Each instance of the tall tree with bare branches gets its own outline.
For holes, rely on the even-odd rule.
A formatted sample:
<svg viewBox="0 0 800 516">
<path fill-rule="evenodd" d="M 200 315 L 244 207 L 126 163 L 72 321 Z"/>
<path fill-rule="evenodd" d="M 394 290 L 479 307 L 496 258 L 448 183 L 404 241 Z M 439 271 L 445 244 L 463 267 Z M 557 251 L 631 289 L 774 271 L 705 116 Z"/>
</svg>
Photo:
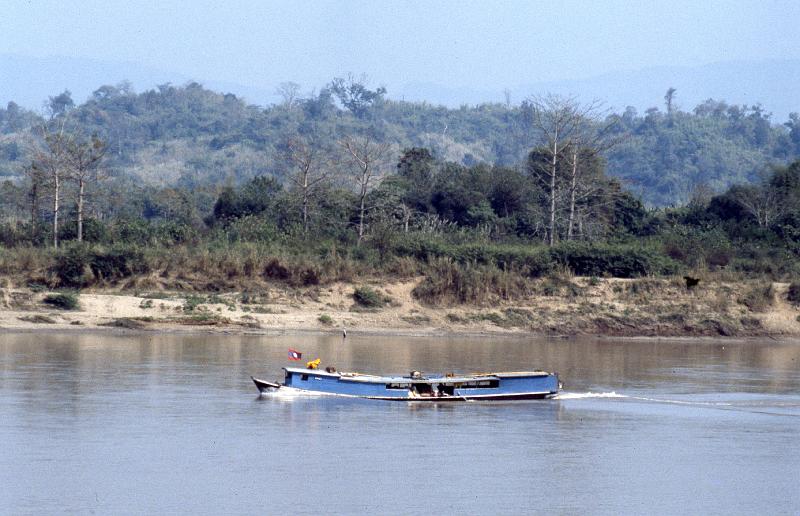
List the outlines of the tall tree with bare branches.
<svg viewBox="0 0 800 516">
<path fill-rule="evenodd" d="M 100 171 L 100 165 L 107 149 L 106 143 L 94 135 L 89 141 L 79 141 L 73 138 L 68 142 L 66 150 L 66 159 L 68 167 L 67 177 L 76 183 L 77 189 L 76 209 L 77 213 L 77 239 L 80 243 L 83 239 L 83 226 L 86 186 L 89 183 L 101 180 L 105 177 Z"/>
<path fill-rule="evenodd" d="M 71 143 L 71 135 L 65 131 L 65 122 L 62 120 L 57 129 L 53 131 L 44 125 L 40 128 L 39 133 L 35 139 L 32 148 L 33 166 L 40 170 L 47 179 L 53 192 L 52 217 L 53 244 L 56 249 L 58 247 L 59 213 L 63 182 L 69 172 L 68 153 L 68 148 Z"/>
<path fill-rule="evenodd" d="M 600 103 L 594 102 L 583 107 L 572 136 L 567 154 L 567 158 L 569 166 L 569 198 L 567 232 L 567 239 L 572 241 L 574 234 L 576 207 L 578 202 L 595 194 L 603 186 L 597 180 L 598 161 L 601 154 L 620 142 L 618 138 L 612 135 L 613 128 L 617 125 L 617 118 L 603 120 L 605 112 L 601 113 Z"/>
<path fill-rule="evenodd" d="M 531 109 L 531 123 L 538 132 L 541 141 L 547 149 L 548 167 L 538 167 L 539 175 L 547 178 L 543 185 L 547 195 L 549 220 L 548 241 L 549 245 L 554 245 L 557 237 L 557 215 L 559 210 L 558 203 L 560 198 L 568 198 L 567 238 L 572 240 L 574 232 L 576 205 L 582 196 L 589 197 L 594 190 L 591 186 L 591 166 L 583 167 L 582 162 L 592 166 L 601 152 L 613 145 L 613 140 L 609 135 L 614 122 L 606 124 L 602 122 L 601 102 L 597 101 L 581 104 L 573 97 L 563 97 L 555 95 L 529 98 L 528 103 Z"/>
<path fill-rule="evenodd" d="M 359 203 L 358 244 L 362 242 L 364 235 L 366 214 L 369 209 L 367 198 L 370 192 L 377 187 L 385 176 L 388 155 L 391 147 L 389 143 L 380 143 L 367 136 L 360 137 L 350 136 L 340 140 L 340 144 L 343 150 L 345 158 L 349 165 L 350 174 L 355 183 Z"/>
<path fill-rule="evenodd" d="M 550 246 L 555 245 L 556 235 L 556 214 L 557 186 L 559 171 L 561 167 L 559 161 L 564 159 L 564 152 L 571 142 L 577 131 L 583 109 L 575 98 L 549 94 L 545 96 L 531 98 L 529 101 L 532 107 L 532 121 L 548 150 L 550 157 L 549 167 L 543 169 L 548 179 L 547 190 L 549 209 L 549 230 L 548 241 Z"/>
<path fill-rule="evenodd" d="M 300 136 L 296 136 L 289 139 L 286 143 L 285 157 L 291 166 L 291 170 L 288 175 L 288 179 L 301 196 L 302 206 L 301 210 L 304 234 L 308 232 L 309 226 L 309 217 L 310 205 L 317 192 L 329 179 L 336 165 L 333 155 L 312 139 Z"/>
<path fill-rule="evenodd" d="M 765 181 L 761 184 L 736 186 L 731 189 L 732 197 L 749 213 L 755 218 L 759 226 L 764 227 L 768 227 L 783 214 L 783 208 L 778 191 Z"/>
</svg>

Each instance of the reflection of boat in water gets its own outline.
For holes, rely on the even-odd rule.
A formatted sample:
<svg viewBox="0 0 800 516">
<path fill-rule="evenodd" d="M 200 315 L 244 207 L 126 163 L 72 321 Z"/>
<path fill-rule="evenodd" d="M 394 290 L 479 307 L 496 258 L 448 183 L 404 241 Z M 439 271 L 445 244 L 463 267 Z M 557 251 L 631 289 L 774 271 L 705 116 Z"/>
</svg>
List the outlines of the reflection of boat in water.
<svg viewBox="0 0 800 516">
<path fill-rule="evenodd" d="M 281 389 L 294 389 L 303 392 L 384 400 L 415 401 L 513 400 L 549 398 L 558 393 L 560 386 L 557 374 L 539 371 L 481 373 L 462 375 L 452 374 L 427 376 L 414 370 L 407 376 L 383 376 L 312 369 L 286 367 L 283 383 L 270 382 L 251 377 L 261 394 Z"/>
</svg>

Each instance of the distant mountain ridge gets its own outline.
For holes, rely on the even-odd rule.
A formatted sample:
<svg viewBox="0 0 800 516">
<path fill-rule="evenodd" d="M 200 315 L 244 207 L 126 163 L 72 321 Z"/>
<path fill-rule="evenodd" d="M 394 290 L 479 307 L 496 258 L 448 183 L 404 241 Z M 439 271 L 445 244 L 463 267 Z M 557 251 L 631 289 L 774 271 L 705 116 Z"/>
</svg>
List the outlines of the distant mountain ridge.
<svg viewBox="0 0 800 516">
<path fill-rule="evenodd" d="M 780 123 L 788 119 L 789 112 L 800 112 L 800 60 L 784 60 L 786 61 L 726 62 L 690 67 L 656 67 L 633 71 L 613 71 L 594 78 L 540 82 L 492 91 L 439 86 L 432 83 L 417 83 L 406 85 L 398 95 L 406 99 L 456 106 L 462 103 L 471 104 L 489 101 L 504 102 L 506 91 L 512 103 L 516 104 L 531 95 L 549 92 L 567 95 L 576 95 L 583 101 L 599 99 L 614 111 L 621 111 L 630 105 L 642 112 L 651 107 L 664 108 L 663 96 L 669 87 L 677 88 L 677 103 L 680 108 L 687 110 L 708 99 L 724 100 L 730 104 L 760 105 L 768 112 L 773 113 L 772 121 Z"/>
<path fill-rule="evenodd" d="M 221 81 L 203 80 L 168 71 L 135 63 L 103 61 L 83 58 L 63 57 L 37 58 L 0 54 L 0 101 L 4 107 L 9 100 L 29 109 L 40 110 L 47 98 L 68 89 L 76 103 L 82 103 L 101 85 L 113 85 L 128 80 L 138 92 L 153 88 L 160 84 L 169 83 L 181 85 L 191 81 L 199 82 L 209 89 L 222 92 L 230 92 L 245 98 L 248 102 L 263 105 L 273 100 L 274 94 L 269 89 Z"/>
<path fill-rule="evenodd" d="M 387 85 L 389 97 L 456 107 L 462 104 L 472 105 L 489 102 L 504 102 L 508 92 L 510 102 L 516 104 L 530 95 L 548 92 L 576 95 L 583 100 L 600 99 L 610 108 L 620 112 L 630 105 L 642 112 L 650 107 L 663 107 L 663 94 L 670 86 L 677 89 L 677 105 L 687 110 L 709 98 L 722 99 L 731 104 L 762 105 L 767 112 L 773 113 L 772 122 L 783 123 L 791 112 L 800 112 L 800 60 L 777 60 L 773 61 L 734 61 L 682 67 L 656 67 L 633 71 L 612 71 L 593 78 L 538 82 L 505 88 L 499 86 L 496 91 L 472 88 L 465 85 L 444 85 L 418 82 L 401 85 Z M 274 84 L 242 84 L 188 76 L 135 63 L 114 62 L 68 57 L 38 58 L 0 54 L 0 101 L 3 105 L 12 100 L 26 108 L 39 110 L 47 98 L 69 88 L 76 102 L 81 103 L 100 85 L 130 81 L 136 91 L 142 91 L 163 83 L 183 84 L 194 79 L 212 90 L 233 93 L 251 103 L 263 106 L 278 101 L 275 91 L 277 84 L 292 77 L 277 79 Z M 323 85 L 303 84 L 304 92 Z"/>
</svg>

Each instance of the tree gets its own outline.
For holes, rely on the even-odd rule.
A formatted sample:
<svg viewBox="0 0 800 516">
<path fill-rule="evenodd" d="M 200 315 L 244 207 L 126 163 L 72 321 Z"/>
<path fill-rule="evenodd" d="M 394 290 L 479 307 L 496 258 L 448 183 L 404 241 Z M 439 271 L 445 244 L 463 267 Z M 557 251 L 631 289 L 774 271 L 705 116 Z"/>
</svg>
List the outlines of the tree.
<svg viewBox="0 0 800 516">
<path fill-rule="evenodd" d="M 743 185 L 732 188 L 731 191 L 735 200 L 749 213 L 755 218 L 759 226 L 764 227 L 769 227 L 771 223 L 780 217 L 783 211 L 783 207 L 780 202 L 778 191 L 774 188 L 767 184 L 761 185 Z"/>
<path fill-rule="evenodd" d="M 671 86 L 667 91 L 664 97 L 666 109 L 667 111 L 667 115 L 671 117 L 675 108 L 674 102 L 675 96 L 677 89 Z"/>
<path fill-rule="evenodd" d="M 410 220 L 414 213 L 426 213 L 432 210 L 431 202 L 436 178 L 435 172 L 436 160 L 427 148 L 414 147 L 414 148 L 404 150 L 397 165 L 396 187 L 402 192 L 398 195 L 399 203 L 399 208 L 404 224 L 404 231 L 408 232 Z"/>
<path fill-rule="evenodd" d="M 570 168 L 567 231 L 566 240 L 573 240 L 577 208 L 581 202 L 585 201 L 596 194 L 604 186 L 601 159 L 599 155 L 600 149 L 589 145 L 581 145 L 581 140 L 576 140 L 572 146 L 569 154 Z"/>
<path fill-rule="evenodd" d="M 542 97 L 535 97 L 530 100 L 532 108 L 532 123 L 539 131 L 550 156 L 549 166 L 541 169 L 548 178 L 546 186 L 549 203 L 549 230 L 548 241 L 550 246 L 555 245 L 556 235 L 556 219 L 557 185 L 560 170 L 559 163 L 564 158 L 563 152 L 571 143 L 578 130 L 581 120 L 587 112 L 594 109 L 594 103 L 584 108 L 572 97 L 564 97 L 550 94 Z"/>
<path fill-rule="evenodd" d="M 39 204 L 42 194 L 43 187 L 46 179 L 44 172 L 34 161 L 24 168 L 23 172 L 30 182 L 30 189 L 28 195 L 30 214 L 30 237 L 32 242 L 36 241 L 39 225 Z"/>
<path fill-rule="evenodd" d="M 387 91 L 385 87 L 380 87 L 373 91 L 368 89 L 366 85 L 367 80 L 366 76 L 356 79 L 351 73 L 345 78 L 334 78 L 329 87 L 330 91 L 335 95 L 342 105 L 352 113 L 356 118 L 363 118 L 366 114 L 369 108 L 378 101 L 382 100 Z"/>
<path fill-rule="evenodd" d="M 613 135 L 618 119 L 614 117 L 606 117 L 605 122 L 601 122 L 601 117 L 599 111 L 600 105 L 595 102 L 583 108 L 576 125 L 576 129 L 572 138 L 568 155 L 570 166 L 569 197 L 569 211 L 567 227 L 567 239 L 572 240 L 575 221 L 577 203 L 588 198 L 596 193 L 603 183 L 601 180 L 604 174 L 600 155 L 612 147 L 619 141 L 619 137 Z"/>
<path fill-rule="evenodd" d="M 793 112 L 789 114 L 789 121 L 784 124 L 790 131 L 789 135 L 793 148 L 794 153 L 800 155 L 800 116 L 797 112 Z"/>
<path fill-rule="evenodd" d="M 290 82 L 283 82 L 277 87 L 276 92 L 282 99 L 282 105 L 288 109 L 292 109 L 295 105 L 298 99 L 300 91 L 300 85 L 294 82 L 288 81 Z"/>
<path fill-rule="evenodd" d="M 75 106 L 74 102 L 71 96 L 71 92 L 69 90 L 65 90 L 60 94 L 55 96 L 51 96 L 46 104 L 46 108 L 52 118 L 63 115 Z"/>
<path fill-rule="evenodd" d="M 384 179 L 386 161 L 390 148 L 389 143 L 380 143 L 367 136 L 361 137 L 346 137 L 339 141 L 345 155 L 345 159 L 350 163 L 350 173 L 356 185 L 358 204 L 358 244 L 360 245 L 364 237 L 365 219 L 367 212 L 370 208 L 367 204 L 367 196 Z"/>
<path fill-rule="evenodd" d="M 285 158 L 292 167 L 288 175 L 288 180 L 300 193 L 302 204 L 301 210 L 304 234 L 308 232 L 310 203 L 323 183 L 327 182 L 335 165 L 332 155 L 321 147 L 319 143 L 311 139 L 300 136 L 296 136 L 289 139 L 286 144 Z"/>
<path fill-rule="evenodd" d="M 100 181 L 105 177 L 98 170 L 104 157 L 107 147 L 106 143 L 94 135 L 87 141 L 79 141 L 73 138 L 67 144 L 65 156 L 68 168 L 67 177 L 75 182 L 77 186 L 77 241 L 81 242 L 83 238 L 83 225 L 85 197 L 85 190 L 88 183 Z"/>
<path fill-rule="evenodd" d="M 38 168 L 47 179 L 53 191 L 52 217 L 53 243 L 54 247 L 58 248 L 58 232 L 60 201 L 62 183 L 69 171 L 68 148 L 71 144 L 72 136 L 65 132 L 63 120 L 56 131 L 52 132 L 45 124 L 41 127 L 39 136 L 34 142 L 32 151 L 34 167 Z"/>
<path fill-rule="evenodd" d="M 254 215 L 260 215 L 270 210 L 274 206 L 279 195 L 282 191 L 282 184 L 272 176 L 262 176 L 254 178 L 237 190 L 232 187 L 223 188 L 218 197 L 213 207 L 213 215 L 215 220 L 224 221 Z"/>
</svg>

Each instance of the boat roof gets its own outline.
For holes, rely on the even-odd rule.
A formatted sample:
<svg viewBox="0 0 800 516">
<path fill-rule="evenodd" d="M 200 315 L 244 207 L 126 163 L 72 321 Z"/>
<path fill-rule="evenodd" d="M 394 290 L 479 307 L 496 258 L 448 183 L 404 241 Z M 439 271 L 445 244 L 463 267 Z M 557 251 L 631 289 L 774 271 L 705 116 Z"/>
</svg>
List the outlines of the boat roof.
<svg viewBox="0 0 800 516">
<path fill-rule="evenodd" d="M 539 371 L 493 372 L 452 375 L 454 374 L 431 374 L 416 378 L 398 375 L 387 376 L 366 374 L 354 372 L 336 372 L 330 373 L 324 370 L 295 367 L 283 367 L 287 372 L 299 374 L 308 374 L 346 379 L 352 381 L 383 383 L 410 383 L 465 382 L 517 377 L 542 376 L 550 375 L 551 373 Z"/>
</svg>

